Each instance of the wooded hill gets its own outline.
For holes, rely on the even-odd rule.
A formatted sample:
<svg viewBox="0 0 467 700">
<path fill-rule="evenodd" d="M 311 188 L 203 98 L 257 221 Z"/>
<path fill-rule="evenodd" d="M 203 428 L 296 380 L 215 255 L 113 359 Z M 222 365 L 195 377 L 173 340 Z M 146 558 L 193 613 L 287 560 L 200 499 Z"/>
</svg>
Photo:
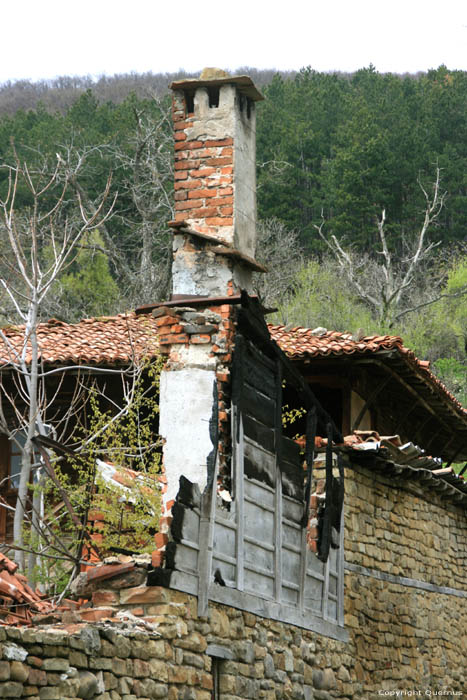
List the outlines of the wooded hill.
<svg viewBox="0 0 467 700">
<path fill-rule="evenodd" d="M 440 67 L 425 74 L 409 75 L 380 74 L 371 66 L 353 74 L 320 73 L 307 68 L 293 74 L 242 68 L 237 72 L 250 74 L 267 99 L 257 107 L 258 210 L 261 218 L 262 248 L 257 257 L 272 261 L 271 282 L 260 289 L 270 303 L 280 303 L 280 318 L 287 322 L 334 327 L 339 330 L 400 332 L 419 354 L 435 361 L 446 359 L 455 363 L 456 382 L 465 380 L 466 304 L 467 266 L 464 247 L 467 228 L 467 72 Z M 23 81 L 0 86 L 0 163 L 28 162 L 32 173 L 52 172 L 57 162 L 65 163 L 72 189 L 91 212 L 112 171 L 111 194 L 118 193 L 112 217 L 82 243 L 77 256 L 44 305 L 43 313 L 73 320 L 86 315 L 111 313 L 168 295 L 171 241 L 165 223 L 172 218 L 172 133 L 167 84 L 187 73 L 114 76 L 97 80 L 64 77 L 39 83 Z M 426 233 L 425 247 L 441 240 L 442 246 L 425 251 L 404 292 L 401 305 L 382 316 L 347 278 L 325 242 L 333 235 L 345 251 L 351 250 L 356 281 L 368 287 L 380 287 L 384 271 L 378 223 L 385 209 L 385 240 L 396 280 L 404 281 L 404 266 L 412 254 L 438 171 L 440 193 L 447 192 L 443 205 Z M 25 218 L 32 200 L 26 186 L 18 192 L 17 207 Z M 1 323 L 15 320 L 14 310 L 3 302 Z M 8 169 L 0 169 L 0 197 L 6 196 Z M 64 201 L 64 217 L 76 216 L 76 200 Z M 50 189 L 43 204 L 51 207 L 59 189 Z M 6 278 L 13 273 L 4 262 L 1 272 Z M 438 295 L 440 302 L 428 303 Z"/>
</svg>

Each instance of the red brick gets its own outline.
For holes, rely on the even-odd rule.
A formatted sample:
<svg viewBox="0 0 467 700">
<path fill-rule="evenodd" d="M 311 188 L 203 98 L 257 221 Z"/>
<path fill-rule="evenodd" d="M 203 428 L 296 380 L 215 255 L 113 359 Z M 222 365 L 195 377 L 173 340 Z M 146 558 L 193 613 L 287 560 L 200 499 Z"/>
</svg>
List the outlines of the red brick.
<svg viewBox="0 0 467 700">
<path fill-rule="evenodd" d="M 318 528 L 314 526 L 312 527 L 310 527 L 308 531 L 308 537 L 311 539 L 317 539 L 318 535 Z"/>
<path fill-rule="evenodd" d="M 217 193 L 217 189 L 199 189 L 197 190 L 189 191 L 188 196 L 190 199 L 198 197 L 202 197 L 207 198 L 216 197 Z"/>
<path fill-rule="evenodd" d="M 228 382 L 230 378 L 230 374 L 226 372 L 217 372 L 217 377 L 218 381 L 224 382 Z"/>
<path fill-rule="evenodd" d="M 318 544 L 316 540 L 312 540 L 308 542 L 309 549 L 316 554 L 318 550 Z"/>
<path fill-rule="evenodd" d="M 315 509 L 317 509 L 318 505 L 318 499 L 317 495 L 311 495 L 310 500 L 310 508 Z"/>
<path fill-rule="evenodd" d="M 201 148 L 204 144 L 200 141 L 188 141 L 184 144 L 180 143 L 175 143 L 175 149 L 176 151 L 180 150 L 189 149 L 191 150 Z"/>
<path fill-rule="evenodd" d="M 224 138 L 226 139 L 214 140 L 208 140 L 204 143 L 207 147 L 212 146 L 228 146 L 233 145 L 233 138 Z"/>
<path fill-rule="evenodd" d="M 152 565 L 155 569 L 156 568 L 161 566 L 163 561 L 163 552 L 159 551 L 153 551 L 151 557 L 152 561 Z"/>
<path fill-rule="evenodd" d="M 182 132 L 179 132 L 175 133 L 175 141 L 179 141 L 178 142 L 186 140 L 186 134 Z"/>
<path fill-rule="evenodd" d="M 188 172 L 186 171 L 179 171 L 174 173 L 174 179 L 176 180 L 180 180 L 187 179 L 188 177 Z"/>
<path fill-rule="evenodd" d="M 185 182 L 176 182 L 174 186 L 175 190 L 182 190 L 180 189 L 190 190 L 198 188 L 200 188 L 202 184 L 202 180 L 200 179 L 194 179 L 196 180 L 192 180 Z"/>
<path fill-rule="evenodd" d="M 233 167 L 231 166 L 227 166 L 222 168 L 221 169 L 221 174 L 225 175 L 230 174 L 232 174 L 233 170 Z"/>
<path fill-rule="evenodd" d="M 138 616 L 144 616 L 145 612 L 144 613 L 144 608 L 140 607 L 136 608 L 132 608 L 131 611 L 132 614 Z"/>
<path fill-rule="evenodd" d="M 204 203 L 203 199 L 190 199 L 192 200 L 180 201 L 175 202 L 175 210 L 184 210 L 197 208 L 202 207 Z"/>
<path fill-rule="evenodd" d="M 224 226 L 233 225 L 233 219 L 228 217 L 213 217 L 211 218 L 206 218 L 206 222 L 208 225 L 215 226 Z"/>
<path fill-rule="evenodd" d="M 97 609 L 89 608 L 78 610 L 77 613 L 81 619 L 88 622 L 96 622 L 102 619 L 114 617 L 115 610 L 109 608 Z"/>
<path fill-rule="evenodd" d="M 176 212 L 175 215 L 175 221 L 185 221 L 186 219 L 186 212 Z"/>
<path fill-rule="evenodd" d="M 198 218 L 215 217 L 217 214 L 217 209 L 212 207 L 202 207 L 202 208 L 190 210 L 189 215 L 190 218 Z"/>
<path fill-rule="evenodd" d="M 177 344 L 188 343 L 189 339 L 188 334 L 170 334 L 159 339 L 160 344 Z"/>
<path fill-rule="evenodd" d="M 177 122 L 174 126 L 174 130 L 184 130 L 184 129 L 192 127 L 193 125 L 192 120 L 188 121 L 184 120 L 186 121 Z"/>
<path fill-rule="evenodd" d="M 101 521 L 105 520 L 105 515 L 101 511 L 91 510 L 90 510 L 88 514 L 88 520 L 91 521 L 95 521 L 99 520 Z"/>
<path fill-rule="evenodd" d="M 233 154 L 233 149 L 230 147 L 226 147 L 228 148 L 223 148 L 221 151 L 221 156 L 232 156 Z"/>
<path fill-rule="evenodd" d="M 115 605 L 119 603 L 119 599 L 118 594 L 113 591 L 105 590 L 97 590 L 92 593 L 92 601 L 94 606 L 98 607 L 102 606 Z"/>
<path fill-rule="evenodd" d="M 176 191 L 174 196 L 175 200 L 175 201 L 179 201 L 186 200 L 187 198 L 187 191 L 183 190 L 179 190 L 181 191 Z"/>
<path fill-rule="evenodd" d="M 175 170 L 184 170 L 195 169 L 199 168 L 200 164 L 199 161 L 195 160 L 191 160 L 183 159 L 182 161 L 178 162 L 176 162 L 174 166 Z"/>
<path fill-rule="evenodd" d="M 228 420 L 228 416 L 226 412 L 224 411 L 220 411 L 218 415 L 219 415 L 219 421 L 224 422 L 225 422 Z"/>
<path fill-rule="evenodd" d="M 168 535 L 164 533 L 159 532 L 154 535 L 155 544 L 158 549 L 165 547 L 168 542 Z"/>
<path fill-rule="evenodd" d="M 229 197 L 218 197 L 210 202 L 211 205 L 220 206 L 230 205 L 233 204 L 233 197 L 231 196 Z"/>
<path fill-rule="evenodd" d="M 218 196 L 220 197 L 224 197 L 229 196 L 233 194 L 233 188 L 230 186 L 224 186 L 226 187 L 219 188 L 218 191 Z"/>
<path fill-rule="evenodd" d="M 206 165 L 211 166 L 227 166 L 231 165 L 232 161 L 232 158 L 226 157 L 216 157 L 212 158 L 209 158 L 205 161 Z"/>
<path fill-rule="evenodd" d="M 205 344 L 210 342 L 211 340 L 211 336 L 207 334 L 196 334 L 191 336 L 191 342 L 194 344 Z"/>
<path fill-rule="evenodd" d="M 179 322 L 177 318 L 173 316 L 167 315 L 166 315 L 155 319 L 155 323 L 158 327 L 163 326 L 169 326 L 177 324 Z"/>
<path fill-rule="evenodd" d="M 199 169 L 195 169 L 190 172 L 190 176 L 193 177 L 206 177 L 211 175 L 216 172 L 215 168 L 210 167 L 208 168 L 204 168 L 204 167 Z"/>
<path fill-rule="evenodd" d="M 233 207 L 231 206 L 222 206 L 221 205 L 220 210 L 221 215 L 226 216 L 231 216 L 233 213 Z"/>
</svg>

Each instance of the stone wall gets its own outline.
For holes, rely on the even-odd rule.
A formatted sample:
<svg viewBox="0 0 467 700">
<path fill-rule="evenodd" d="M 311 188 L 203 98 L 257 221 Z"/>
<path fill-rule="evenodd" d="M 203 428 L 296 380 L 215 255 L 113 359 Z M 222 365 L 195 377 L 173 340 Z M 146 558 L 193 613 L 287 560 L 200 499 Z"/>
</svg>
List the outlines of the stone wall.
<svg viewBox="0 0 467 700">
<path fill-rule="evenodd" d="M 124 575 L 95 581 L 86 593 L 95 609 L 89 609 L 89 619 L 101 620 L 90 625 L 81 621 L 87 610 L 68 614 L 67 624 L 31 629 L 0 627 L 0 697 L 22 697 L 37 700 L 65 700 L 76 697 L 109 700 L 167 697 L 171 700 L 209 700 L 216 677 L 222 700 L 249 698 L 308 700 L 370 700 L 387 696 L 461 696 L 467 685 L 466 662 L 467 599 L 464 595 L 466 538 L 465 513 L 436 497 L 415 492 L 409 482 L 400 484 L 368 469 L 346 469 L 345 535 L 346 559 L 345 590 L 345 624 L 351 636 L 347 644 L 292 625 L 266 619 L 244 611 L 210 602 L 208 617 L 198 617 L 196 598 L 180 591 L 145 584 L 146 574 L 138 579 Z M 442 585 L 441 591 L 428 589 Z"/>
</svg>

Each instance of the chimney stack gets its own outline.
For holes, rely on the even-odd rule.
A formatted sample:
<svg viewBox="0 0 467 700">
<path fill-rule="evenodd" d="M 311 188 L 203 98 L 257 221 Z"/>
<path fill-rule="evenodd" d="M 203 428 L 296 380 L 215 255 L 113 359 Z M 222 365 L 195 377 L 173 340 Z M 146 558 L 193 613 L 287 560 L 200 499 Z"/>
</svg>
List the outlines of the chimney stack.
<svg viewBox="0 0 467 700">
<path fill-rule="evenodd" d="M 266 271 L 254 259 L 256 243 L 256 145 L 255 141 L 256 101 L 264 99 L 248 76 L 232 76 L 218 69 L 209 68 L 202 71 L 199 79 L 178 81 L 171 84 L 173 92 L 173 116 L 175 136 L 175 221 L 171 223 L 174 233 L 173 298 L 196 296 L 210 297 L 232 295 L 251 288 L 251 271 Z"/>
</svg>

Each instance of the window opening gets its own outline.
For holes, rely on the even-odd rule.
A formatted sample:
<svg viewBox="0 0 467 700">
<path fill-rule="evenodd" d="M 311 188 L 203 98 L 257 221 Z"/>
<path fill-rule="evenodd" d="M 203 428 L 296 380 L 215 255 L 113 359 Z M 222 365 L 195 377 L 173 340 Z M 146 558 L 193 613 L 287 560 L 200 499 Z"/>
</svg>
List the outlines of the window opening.
<svg viewBox="0 0 467 700">
<path fill-rule="evenodd" d="M 212 676 L 213 684 L 211 695 L 211 700 L 219 700 L 220 696 L 220 659 L 216 657 L 211 657 L 211 672 Z"/>
<path fill-rule="evenodd" d="M 252 107 L 252 103 L 253 105 L 251 98 L 247 97 L 247 117 L 248 119 L 251 117 Z"/>
<path fill-rule="evenodd" d="M 194 113 L 194 90 L 185 90 L 184 92 L 186 115 Z"/>
<path fill-rule="evenodd" d="M 239 107 L 240 113 L 242 113 L 244 109 L 245 103 L 245 99 L 244 95 L 240 93 L 239 96 Z"/>
<path fill-rule="evenodd" d="M 209 105 L 210 108 L 216 108 L 219 106 L 219 102 L 220 88 L 218 87 L 209 87 L 208 89 Z"/>
</svg>

